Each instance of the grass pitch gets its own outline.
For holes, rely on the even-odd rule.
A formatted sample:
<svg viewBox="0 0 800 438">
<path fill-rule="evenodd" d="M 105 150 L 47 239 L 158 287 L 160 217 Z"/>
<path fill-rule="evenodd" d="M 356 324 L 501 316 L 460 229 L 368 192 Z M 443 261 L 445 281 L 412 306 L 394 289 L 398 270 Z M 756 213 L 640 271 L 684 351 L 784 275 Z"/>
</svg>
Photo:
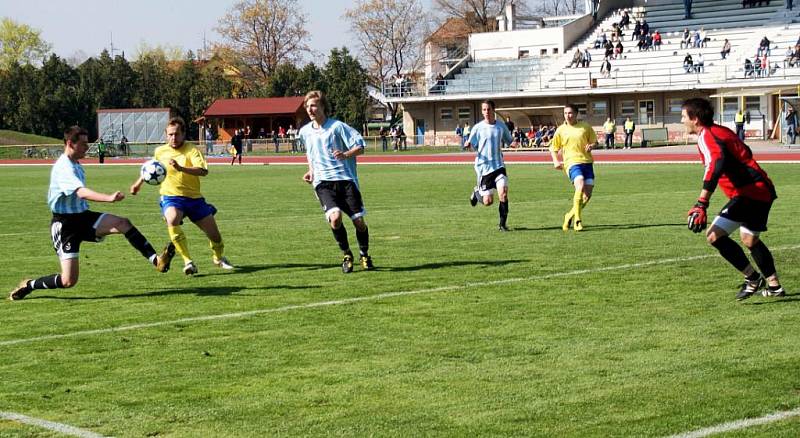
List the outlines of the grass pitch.
<svg viewBox="0 0 800 438">
<path fill-rule="evenodd" d="M 596 165 L 597 189 L 584 214 L 585 231 L 563 233 L 559 225 L 572 200 L 566 176 L 545 166 L 510 165 L 510 233 L 497 232 L 497 208 L 471 208 L 467 199 L 475 178 L 471 166 L 360 166 L 360 174 L 377 271 L 342 275 L 338 250 L 309 186 L 301 181 L 303 166 L 212 167 L 202 192 L 221 211 L 217 216 L 230 260 L 240 268 L 232 273 L 213 268 L 207 242 L 193 224 L 184 225 L 200 275 L 190 279 L 181 274 L 179 258 L 170 273 L 158 275 L 120 235 L 99 244 L 82 244 L 80 281 L 73 290 L 37 291 L 22 302 L 0 302 L 0 409 L 116 436 L 663 436 L 800 407 L 798 265 L 800 242 L 794 227 L 800 189 L 794 165 L 766 165 L 779 193 L 764 240 L 773 250 L 788 296 L 780 300 L 755 297 L 739 304 L 733 300 L 741 279 L 702 239 L 687 230 L 683 218 L 699 192 L 702 169 L 699 165 Z M 21 279 L 57 272 L 57 260 L 50 243 L 45 197 L 50 167 L 5 167 L 0 174 L 0 245 L 6 261 L 0 282 L 8 290 Z M 93 203 L 92 209 L 128 216 L 159 249 L 167 240 L 154 189 L 116 204 Z M 87 167 L 88 186 L 101 191 L 125 190 L 135 177 L 137 167 Z M 797 417 L 728 434 L 732 436 L 798 436 L 800 424 Z M 58 436 L 51 431 L 0 420 L 0 436 Z M 725 197 L 716 193 L 710 211 L 718 211 Z M 353 247 L 356 234 L 347 223 Z"/>
</svg>

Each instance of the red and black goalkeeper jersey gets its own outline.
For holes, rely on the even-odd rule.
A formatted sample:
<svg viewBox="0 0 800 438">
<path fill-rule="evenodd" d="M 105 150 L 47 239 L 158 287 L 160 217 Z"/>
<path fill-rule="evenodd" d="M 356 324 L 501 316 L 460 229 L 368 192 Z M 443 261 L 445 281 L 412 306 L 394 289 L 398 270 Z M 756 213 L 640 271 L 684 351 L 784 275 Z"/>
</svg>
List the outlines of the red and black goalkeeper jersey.
<svg viewBox="0 0 800 438">
<path fill-rule="evenodd" d="M 753 158 L 751 150 L 731 129 L 715 124 L 704 129 L 698 136 L 698 149 L 701 155 L 705 170 L 702 187 L 712 193 L 718 185 L 729 198 L 742 197 L 764 202 L 770 202 L 777 198 L 776 192 L 773 184 L 766 173 Z"/>
</svg>

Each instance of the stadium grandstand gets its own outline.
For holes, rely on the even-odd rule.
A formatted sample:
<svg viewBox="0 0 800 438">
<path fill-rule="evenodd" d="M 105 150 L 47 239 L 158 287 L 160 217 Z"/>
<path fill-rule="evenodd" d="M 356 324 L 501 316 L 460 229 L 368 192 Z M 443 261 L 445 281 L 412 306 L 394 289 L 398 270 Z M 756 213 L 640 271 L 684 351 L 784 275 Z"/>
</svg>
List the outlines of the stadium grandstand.
<svg viewBox="0 0 800 438">
<path fill-rule="evenodd" d="M 734 128 L 734 117 L 740 108 L 747 116 L 745 131 L 749 138 L 767 139 L 781 132 L 781 114 L 786 105 L 796 103 L 800 86 L 800 7 L 790 11 L 782 1 L 756 2 L 744 8 L 742 0 L 693 0 L 689 19 L 682 0 L 600 0 L 596 18 L 590 14 L 532 20 L 528 17 L 517 17 L 515 7 L 509 4 L 498 19 L 497 31 L 468 34 L 452 18 L 426 40 L 424 73 L 407 78 L 395 78 L 383 85 L 382 93 L 389 101 L 402 104 L 404 131 L 413 133 L 416 144 L 439 145 L 454 143 L 455 126 L 479 122 L 481 100 L 495 99 L 499 116 L 510 119 L 522 132 L 562 122 L 561 109 L 566 102 L 577 104 L 583 118 L 599 130 L 609 116 L 621 126 L 628 116 L 638 124 L 634 142 L 640 144 L 642 132 L 664 132 L 662 140 L 674 142 L 687 140 L 680 122 L 680 104 L 688 97 L 709 97 L 716 106 L 718 122 Z M 591 1 L 587 0 L 586 10 L 591 11 Z"/>
</svg>

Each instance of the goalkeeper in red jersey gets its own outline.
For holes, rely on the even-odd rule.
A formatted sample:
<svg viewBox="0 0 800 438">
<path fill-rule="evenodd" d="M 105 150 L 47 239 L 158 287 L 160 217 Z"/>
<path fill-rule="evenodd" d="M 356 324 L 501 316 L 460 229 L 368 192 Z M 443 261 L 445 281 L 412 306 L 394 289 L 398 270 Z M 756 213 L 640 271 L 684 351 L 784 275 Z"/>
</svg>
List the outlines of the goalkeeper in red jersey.
<svg viewBox="0 0 800 438">
<path fill-rule="evenodd" d="M 686 100 L 682 106 L 682 122 L 690 132 L 698 135 L 698 147 L 705 169 L 702 188 L 698 201 L 688 214 L 688 228 L 697 234 L 705 229 L 707 224 L 707 210 L 711 196 L 719 185 L 729 200 L 714 219 L 706 234 L 707 240 L 733 266 L 745 276 L 745 281 L 736 296 L 736 300 L 744 300 L 757 293 L 773 297 L 781 297 L 786 294 L 779 282 L 772 253 L 760 239 L 760 233 L 767 230 L 767 223 L 770 209 L 777 196 L 773 183 L 755 160 L 749 147 L 731 130 L 714 123 L 714 111 L 709 101 L 698 98 Z M 751 264 L 742 248 L 728 236 L 738 228 L 741 241 L 748 249 L 760 273 Z"/>
</svg>

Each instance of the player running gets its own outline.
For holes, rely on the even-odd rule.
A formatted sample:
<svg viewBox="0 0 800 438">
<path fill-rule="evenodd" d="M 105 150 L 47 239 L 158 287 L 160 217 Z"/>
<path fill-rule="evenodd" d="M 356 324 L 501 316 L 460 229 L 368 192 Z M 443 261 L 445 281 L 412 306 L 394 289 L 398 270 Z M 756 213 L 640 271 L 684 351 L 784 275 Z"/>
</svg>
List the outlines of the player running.
<svg viewBox="0 0 800 438">
<path fill-rule="evenodd" d="M 160 206 L 166 222 L 169 236 L 177 251 L 184 260 L 183 274 L 194 275 L 199 270 L 190 256 L 187 239 L 181 227 L 185 216 L 193 222 L 207 235 L 213 255 L 212 260 L 215 265 L 226 270 L 233 270 L 234 268 L 223 254 L 224 244 L 214 216 L 218 210 L 212 205 L 207 203 L 200 192 L 200 178 L 208 174 L 207 163 L 201 152 L 192 144 L 185 142 L 185 123 L 181 117 L 174 117 L 169 120 L 166 130 L 168 143 L 155 149 L 153 158 L 167 165 L 167 175 L 160 187 Z M 143 180 L 141 176 L 130 188 L 131 194 L 136 195 L 142 186 Z"/>
<path fill-rule="evenodd" d="M 567 232 L 572 225 L 576 232 L 583 230 L 582 217 L 582 211 L 591 198 L 594 184 L 593 157 L 591 152 L 597 145 L 597 139 L 596 134 L 590 125 L 577 119 L 578 113 L 577 106 L 568 103 L 564 108 L 565 123 L 558 127 L 550 144 L 550 152 L 553 163 L 555 169 L 564 169 L 574 186 L 573 206 L 571 210 L 565 214 L 562 229 Z M 563 164 L 558 157 L 559 150 L 563 158 Z"/>
<path fill-rule="evenodd" d="M 697 202 L 688 214 L 688 228 L 697 234 L 707 227 L 707 211 L 712 193 L 719 186 L 730 199 L 715 218 L 706 234 L 707 241 L 719 251 L 720 255 L 745 276 L 745 280 L 736 296 L 736 300 L 743 300 L 761 291 L 764 296 L 781 297 L 786 294 L 779 281 L 771 252 L 759 237 L 761 232 L 766 231 L 769 211 L 777 195 L 773 184 L 765 172 L 753 158 L 751 149 L 731 130 L 714 123 L 714 111 L 707 99 L 693 98 L 683 102 L 681 120 L 690 133 L 698 134 L 698 147 L 705 169 L 702 189 Z M 734 242 L 728 235 L 739 228 L 741 242 L 747 247 L 761 273 L 755 270 L 741 247 Z"/>
<path fill-rule="evenodd" d="M 353 269 L 353 256 L 349 243 L 346 229 L 342 222 L 342 213 L 348 215 L 355 226 L 360 255 L 361 269 L 370 270 L 374 268 L 372 260 L 368 253 L 369 245 L 369 231 L 363 215 L 367 214 L 363 204 L 358 181 L 355 157 L 364 153 L 365 142 L 358 132 L 343 122 L 327 117 L 327 101 L 322 91 L 310 91 L 305 95 L 304 105 L 311 122 L 301 128 L 298 135 L 307 152 L 308 170 L 303 176 L 304 181 L 312 185 L 332 230 L 335 239 L 343 253 L 342 269 L 343 273 L 350 273 Z"/>
<path fill-rule="evenodd" d="M 513 144 L 513 139 L 505 123 L 496 119 L 495 110 L 495 103 L 491 100 L 484 100 L 481 105 L 482 114 L 484 119 L 473 127 L 466 143 L 467 147 L 472 146 L 477 152 L 474 166 L 477 177 L 477 184 L 470 198 L 470 203 L 474 208 L 480 200 L 485 206 L 490 206 L 493 202 L 493 189 L 497 191 L 499 199 L 499 231 L 510 231 L 507 227 L 508 205 L 508 179 L 501 148 L 503 144 L 509 145 Z"/>
<path fill-rule="evenodd" d="M 124 200 L 124 194 L 118 191 L 111 194 L 106 194 L 93 191 L 86 186 L 85 172 L 78 160 L 84 158 L 88 149 L 88 132 L 84 129 L 74 125 L 64 132 L 65 151 L 55 163 L 52 168 L 48 193 L 48 204 L 52 212 L 51 235 L 55 251 L 60 260 L 61 273 L 45 276 L 34 280 L 24 279 L 9 295 L 9 300 L 22 300 L 34 290 L 42 289 L 70 288 L 77 284 L 79 276 L 79 253 L 81 242 L 99 242 L 110 234 L 123 234 L 131 245 L 161 272 L 167 272 L 174 252 L 174 247 L 170 243 L 158 257 L 149 242 L 128 219 L 110 214 L 91 211 L 87 201 L 115 203 Z"/>
</svg>

